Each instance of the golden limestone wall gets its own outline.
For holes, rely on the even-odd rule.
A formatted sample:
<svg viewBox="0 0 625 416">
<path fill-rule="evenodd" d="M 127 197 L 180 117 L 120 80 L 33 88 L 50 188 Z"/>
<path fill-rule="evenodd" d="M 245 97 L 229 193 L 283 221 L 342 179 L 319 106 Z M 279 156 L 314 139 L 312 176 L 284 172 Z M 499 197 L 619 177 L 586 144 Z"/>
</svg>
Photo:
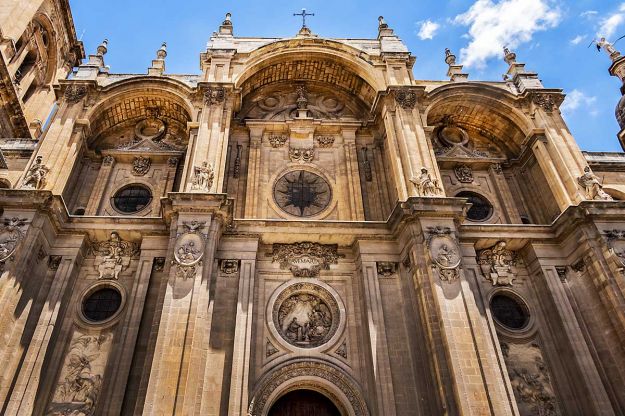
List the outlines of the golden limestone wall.
<svg viewBox="0 0 625 416">
<path fill-rule="evenodd" d="M 560 117 L 561 90 L 547 89 L 507 51 L 510 82 L 468 82 L 449 52 L 451 81 L 425 82 L 413 79 L 411 54 L 381 18 L 377 40 L 322 39 L 305 28 L 289 40 L 236 38 L 228 15 L 201 58 L 202 75 L 173 75 L 165 73 L 166 45 L 161 46 L 146 75 L 110 75 L 105 68 L 106 42 L 79 67 L 72 80 L 58 80 L 58 111 L 28 164 L 11 183 L 13 189 L 0 189 L 0 360 L 0 412 L 9 415 L 37 414 L 266 415 L 281 397 L 295 390 L 312 390 L 326 396 L 343 415 L 615 415 L 624 413 L 625 280 L 625 202 L 620 201 L 621 155 L 583 154 Z M 2 5 L 0 17 L 18 13 Z"/>
</svg>

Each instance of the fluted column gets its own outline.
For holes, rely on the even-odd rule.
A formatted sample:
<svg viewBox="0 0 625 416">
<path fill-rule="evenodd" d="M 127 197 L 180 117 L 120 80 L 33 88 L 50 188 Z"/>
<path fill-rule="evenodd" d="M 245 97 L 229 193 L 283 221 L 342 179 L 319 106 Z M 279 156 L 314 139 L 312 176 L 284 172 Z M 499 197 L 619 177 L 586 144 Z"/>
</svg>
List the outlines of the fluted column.
<svg viewBox="0 0 625 416">
<path fill-rule="evenodd" d="M 108 185 L 111 175 L 112 170 L 116 162 L 114 157 L 109 155 L 104 157 L 94 187 L 92 191 L 84 214 L 93 216 L 98 215 L 104 193 Z"/>
</svg>

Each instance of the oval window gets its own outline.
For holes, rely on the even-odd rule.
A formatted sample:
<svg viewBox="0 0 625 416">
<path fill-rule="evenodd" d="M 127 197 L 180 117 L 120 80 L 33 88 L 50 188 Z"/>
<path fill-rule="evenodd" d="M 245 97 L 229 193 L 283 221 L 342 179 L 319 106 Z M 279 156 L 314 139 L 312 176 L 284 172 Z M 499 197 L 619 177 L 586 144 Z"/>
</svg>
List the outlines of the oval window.
<svg viewBox="0 0 625 416">
<path fill-rule="evenodd" d="M 501 294 L 494 295 L 490 302 L 490 309 L 496 321 L 505 327 L 512 330 L 519 330 L 524 328 L 529 322 L 529 313 L 526 306 L 513 297 Z"/>
<path fill-rule="evenodd" d="M 83 302 L 82 309 L 83 314 L 90 322 L 102 322 L 114 316 L 121 306 L 122 297 L 119 291 L 110 287 L 99 289 L 90 294 Z"/>
<path fill-rule="evenodd" d="M 117 191 L 113 197 L 113 206 L 119 211 L 126 214 L 135 213 L 141 210 L 150 204 L 152 197 L 150 189 L 143 185 L 134 184 L 125 187 Z"/>
<path fill-rule="evenodd" d="M 474 221 L 483 221 L 487 219 L 492 215 L 493 211 L 493 207 L 487 199 L 480 195 L 476 193 L 468 191 L 462 191 L 457 194 L 456 197 L 467 198 L 469 203 L 473 204 L 472 205 L 467 212 L 467 219 Z"/>
</svg>

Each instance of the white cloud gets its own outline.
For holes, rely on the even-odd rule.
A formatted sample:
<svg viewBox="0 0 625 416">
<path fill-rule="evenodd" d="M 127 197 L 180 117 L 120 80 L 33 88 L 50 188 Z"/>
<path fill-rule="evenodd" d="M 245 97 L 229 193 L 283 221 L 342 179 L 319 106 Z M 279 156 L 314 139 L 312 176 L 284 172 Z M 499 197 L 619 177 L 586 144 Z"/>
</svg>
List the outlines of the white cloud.
<svg viewBox="0 0 625 416">
<path fill-rule="evenodd" d="M 589 10 L 582 12 L 580 15 L 580 17 L 588 18 L 590 19 L 595 17 L 598 13 L 598 11 L 594 10 Z"/>
<path fill-rule="evenodd" d="M 496 2 L 489 0 L 477 0 L 466 12 L 455 17 L 454 23 L 469 26 L 468 32 L 470 40 L 469 44 L 461 50 L 461 58 L 464 65 L 482 68 L 488 59 L 502 55 L 503 46 L 514 48 L 524 43 L 531 41 L 534 33 L 557 26 L 561 19 L 560 9 L 551 5 L 551 0 L 503 0 Z"/>
<path fill-rule="evenodd" d="M 617 29 L 625 20 L 625 3 L 621 3 L 617 11 L 608 16 L 601 20 L 599 30 L 597 34 L 599 36 L 603 36 L 609 39 L 614 35 Z"/>
<path fill-rule="evenodd" d="M 578 35 L 569 41 L 573 45 L 577 45 L 581 43 L 586 37 L 585 35 Z"/>
<path fill-rule="evenodd" d="M 422 21 L 418 34 L 417 35 L 421 40 L 432 39 L 435 35 L 440 26 L 439 24 L 430 20 Z"/>
<path fill-rule="evenodd" d="M 588 110 L 591 115 L 595 115 L 598 113 L 594 107 L 595 102 L 596 104 L 597 97 L 593 96 L 588 96 L 583 92 L 577 89 L 573 89 L 570 93 L 568 93 L 563 104 L 561 105 L 560 110 L 566 115 L 570 115 L 579 109 L 584 108 Z"/>
</svg>

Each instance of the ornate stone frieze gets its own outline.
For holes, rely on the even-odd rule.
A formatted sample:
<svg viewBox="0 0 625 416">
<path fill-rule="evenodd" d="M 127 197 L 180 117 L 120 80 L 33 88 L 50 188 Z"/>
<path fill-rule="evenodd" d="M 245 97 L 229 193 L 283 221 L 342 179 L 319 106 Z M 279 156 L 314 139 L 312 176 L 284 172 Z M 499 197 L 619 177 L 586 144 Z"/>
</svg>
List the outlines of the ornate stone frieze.
<svg viewBox="0 0 625 416">
<path fill-rule="evenodd" d="M 459 271 L 461 260 L 459 252 L 459 248 L 453 233 L 449 227 L 435 226 L 437 227 L 428 227 L 427 234 L 426 244 L 429 249 L 430 257 L 433 263 L 434 268 L 438 271 L 441 281 L 450 282 L 456 281 L 459 277 Z"/>
<path fill-rule="evenodd" d="M 301 348 L 313 348 L 324 344 L 332 338 L 337 330 L 341 319 L 338 304 L 330 292 L 321 286 L 309 282 L 305 283 L 298 283 L 287 287 L 275 300 L 272 310 L 272 317 L 275 327 L 282 338 L 291 345 Z"/>
<path fill-rule="evenodd" d="M 522 344 L 501 342 L 501 347 L 510 381 L 521 415 L 535 415 L 554 416 L 561 415 L 552 385 L 549 372 L 538 344 L 534 342 Z"/>
<path fill-rule="evenodd" d="M 328 148 L 332 147 L 335 141 L 335 137 L 333 136 L 315 136 L 315 140 L 320 148 Z"/>
<path fill-rule="evenodd" d="M 71 84 L 65 89 L 64 96 L 65 100 L 70 103 L 75 103 L 79 101 L 86 96 L 87 92 L 87 88 L 85 85 Z"/>
<path fill-rule="evenodd" d="M 315 152 L 314 153 L 314 148 L 294 148 L 290 147 L 289 150 L 289 157 L 292 162 L 304 162 L 308 163 L 313 161 Z"/>
<path fill-rule="evenodd" d="M 46 181 L 46 177 L 49 171 L 49 169 L 46 165 L 42 163 L 42 156 L 37 156 L 34 162 L 28 170 L 22 181 L 22 189 L 34 189 L 38 190 L 44 188 Z"/>
<path fill-rule="evenodd" d="M 473 172 L 470 166 L 469 166 L 465 164 L 459 164 L 454 167 L 454 172 L 457 179 L 462 183 L 472 183 L 474 179 L 473 176 Z"/>
<path fill-rule="evenodd" d="M 0 263 L 6 262 L 14 253 L 20 241 L 24 238 L 25 234 L 24 230 L 22 228 L 26 223 L 26 218 L 13 217 L 11 218 L 5 218 L 1 227 L 0 225 Z"/>
<path fill-rule="evenodd" d="M 265 354 L 266 358 L 268 358 L 273 355 L 279 352 L 279 350 L 273 345 L 269 339 L 266 339 L 266 344 L 265 348 L 266 350 Z"/>
<path fill-rule="evenodd" d="M 338 247 L 336 244 L 332 245 L 327 245 L 310 242 L 302 242 L 291 244 L 273 244 L 273 252 L 268 255 L 272 257 L 272 262 L 278 262 L 281 269 L 288 269 L 296 277 L 314 277 L 318 276 L 321 270 L 330 270 L 330 264 L 338 264 L 338 259 L 344 256 L 337 253 Z"/>
<path fill-rule="evenodd" d="M 204 161 L 201 166 L 196 166 L 194 167 L 191 190 L 201 192 L 209 192 L 212 188 L 214 177 L 214 170 L 212 166 L 208 162 Z"/>
<path fill-rule="evenodd" d="M 143 176 L 148 173 L 151 165 L 151 159 L 148 157 L 138 156 L 133 159 L 133 163 L 132 174 L 136 176 Z"/>
<path fill-rule="evenodd" d="M 93 415 L 101 392 L 104 374 L 112 338 L 112 334 L 99 334 L 95 335 L 77 334 L 71 342 L 60 373 L 59 379 L 54 390 L 52 401 L 46 414 L 55 415 Z"/>
<path fill-rule="evenodd" d="M 417 102 L 417 96 L 416 92 L 408 88 L 401 88 L 393 90 L 395 100 L 400 107 L 404 109 L 413 109 Z"/>
<path fill-rule="evenodd" d="M 478 252 L 477 259 L 483 274 L 494 286 L 512 286 L 513 282 L 516 277 L 517 273 L 516 267 L 517 263 L 517 254 L 513 251 L 506 249 L 506 242 L 500 241 L 493 246 L 487 249 L 482 250 Z"/>
<path fill-rule="evenodd" d="M 117 232 L 112 232 L 109 239 L 105 241 L 91 242 L 91 251 L 95 256 L 95 260 L 94 264 L 95 268 L 99 273 L 98 279 L 118 279 L 121 272 L 129 266 L 132 257 L 138 255 L 140 246 L 136 243 L 122 240 Z"/>
<path fill-rule="evenodd" d="M 239 260 L 237 259 L 222 259 L 220 263 L 220 268 L 221 272 L 227 275 L 230 275 L 238 273 L 239 269 Z"/>
<path fill-rule="evenodd" d="M 432 177 L 426 168 L 422 168 L 421 173 L 419 177 L 412 177 L 410 180 L 413 184 L 416 190 L 418 196 L 439 196 L 443 191 L 437 179 Z"/>
<path fill-rule="evenodd" d="M 283 146 L 287 142 L 288 138 L 287 136 L 283 135 L 270 135 L 268 139 L 268 140 L 270 144 L 273 148 L 279 148 Z"/>
<path fill-rule="evenodd" d="M 388 278 L 393 277 L 397 274 L 398 265 L 396 262 L 377 262 L 376 264 L 378 277 Z"/>
<path fill-rule="evenodd" d="M 210 106 L 222 103 L 225 99 L 226 95 L 226 90 L 222 87 L 209 87 L 205 90 L 204 97 L 204 103 Z"/>
<path fill-rule="evenodd" d="M 585 195 L 587 199 L 592 200 L 612 200 L 613 198 L 604 191 L 601 183 L 599 179 L 592 171 L 588 165 L 584 169 L 584 174 L 578 178 L 578 182 L 581 187 L 585 190 Z"/>
</svg>

